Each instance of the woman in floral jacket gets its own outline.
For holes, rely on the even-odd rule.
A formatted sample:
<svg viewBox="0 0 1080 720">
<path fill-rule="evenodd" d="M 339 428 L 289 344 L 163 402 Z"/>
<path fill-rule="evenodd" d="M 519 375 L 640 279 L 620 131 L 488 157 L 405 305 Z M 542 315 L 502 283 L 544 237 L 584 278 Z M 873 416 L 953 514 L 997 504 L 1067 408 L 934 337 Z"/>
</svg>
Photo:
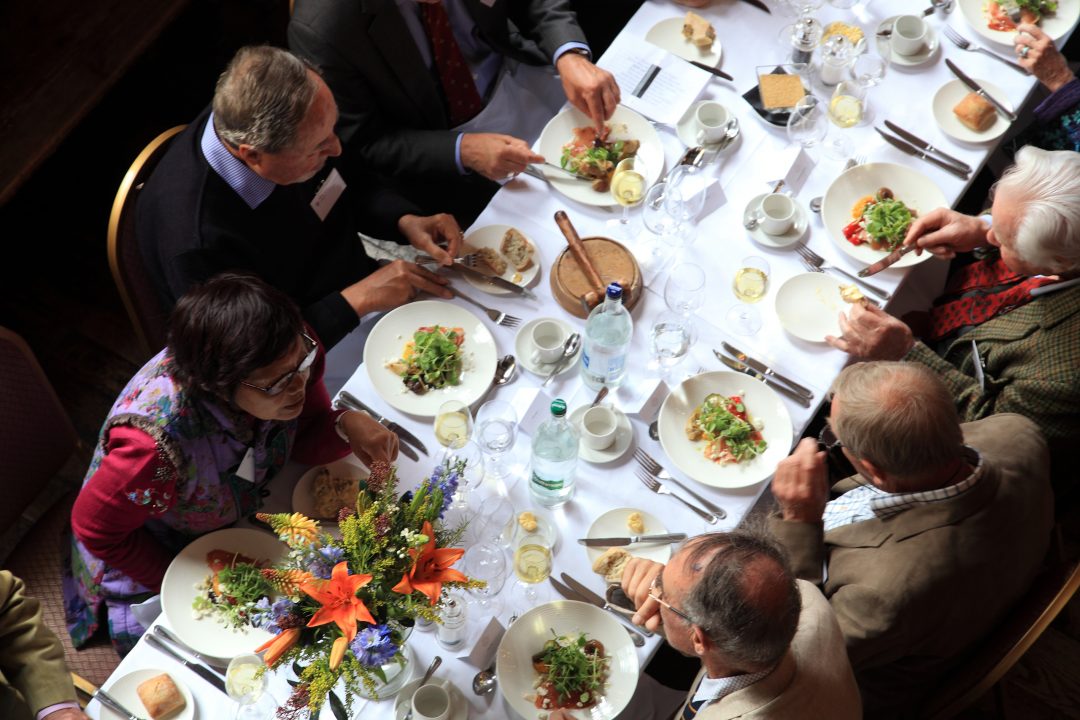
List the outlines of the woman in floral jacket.
<svg viewBox="0 0 1080 720">
<path fill-rule="evenodd" d="M 64 586 L 69 631 L 77 648 L 99 629 L 104 607 L 113 644 L 122 655 L 131 649 L 144 630 L 131 614 L 131 607 L 159 592 L 164 573 L 175 554 L 195 537 L 232 524 L 258 509 L 266 486 L 289 458 L 310 464 L 328 463 L 352 451 L 364 462 L 396 459 L 397 437 L 363 413 L 333 411 L 322 378 L 324 356 L 311 330 L 305 327 L 293 301 L 253 276 L 224 274 L 191 291 L 179 301 L 170 321 L 169 346 L 152 358 L 125 386 L 102 427 L 100 439 L 72 514 L 72 558 Z"/>
</svg>

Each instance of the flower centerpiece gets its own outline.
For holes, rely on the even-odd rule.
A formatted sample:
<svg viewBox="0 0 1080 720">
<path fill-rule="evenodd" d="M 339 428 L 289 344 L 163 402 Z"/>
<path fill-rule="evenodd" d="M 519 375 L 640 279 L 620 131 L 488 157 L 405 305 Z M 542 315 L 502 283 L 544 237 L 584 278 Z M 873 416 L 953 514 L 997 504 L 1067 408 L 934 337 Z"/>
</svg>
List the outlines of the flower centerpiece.
<svg viewBox="0 0 1080 720">
<path fill-rule="evenodd" d="M 464 462 L 449 458 L 414 490 L 398 497 L 396 468 L 386 463 L 375 462 L 353 508 L 342 508 L 339 513 L 340 540 L 320 530 L 318 522 L 299 513 L 258 514 L 290 549 L 284 560 L 260 571 L 277 598 L 261 597 L 250 610 L 251 622 L 277 634 L 256 651 L 265 652 L 264 661 L 269 669 L 291 662 L 299 678 L 289 699 L 278 711 L 278 718 L 314 717 L 327 699 L 338 718 L 350 713 L 355 694 L 377 697 L 379 685 L 387 682 L 384 666 L 404 662 L 403 645 L 407 630 L 418 616 L 438 623 L 438 602 L 443 586 L 469 588 L 484 586 L 453 567 L 465 551 L 449 547 L 458 541 L 465 527 L 445 528 L 440 521 L 452 500 Z M 346 691 L 344 704 L 331 690 L 342 680 Z"/>
</svg>

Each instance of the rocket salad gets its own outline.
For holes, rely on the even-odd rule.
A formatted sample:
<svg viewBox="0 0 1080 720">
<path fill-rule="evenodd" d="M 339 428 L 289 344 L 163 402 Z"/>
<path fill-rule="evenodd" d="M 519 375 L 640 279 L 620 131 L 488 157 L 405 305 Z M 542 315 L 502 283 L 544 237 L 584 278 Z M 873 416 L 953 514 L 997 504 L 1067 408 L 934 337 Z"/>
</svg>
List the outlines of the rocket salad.
<svg viewBox="0 0 1080 720">
<path fill-rule="evenodd" d="M 892 191 L 887 188 L 880 188 L 877 193 L 860 198 L 855 204 L 852 211 L 853 221 L 843 228 L 844 237 L 854 245 L 869 244 L 872 249 L 892 251 L 901 245 L 916 215 L 916 211 L 894 197 Z"/>
</svg>

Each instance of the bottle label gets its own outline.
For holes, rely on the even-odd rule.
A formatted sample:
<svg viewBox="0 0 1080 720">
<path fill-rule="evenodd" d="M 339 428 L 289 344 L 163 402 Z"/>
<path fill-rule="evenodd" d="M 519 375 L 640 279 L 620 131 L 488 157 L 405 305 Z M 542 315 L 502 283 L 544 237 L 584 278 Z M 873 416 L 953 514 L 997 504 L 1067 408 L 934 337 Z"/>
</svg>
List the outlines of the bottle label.
<svg viewBox="0 0 1080 720">
<path fill-rule="evenodd" d="M 531 483 L 535 486 L 544 490 L 552 492 L 559 491 L 564 488 L 564 482 L 562 479 L 550 480 L 540 477 L 535 471 L 531 475 Z"/>
</svg>

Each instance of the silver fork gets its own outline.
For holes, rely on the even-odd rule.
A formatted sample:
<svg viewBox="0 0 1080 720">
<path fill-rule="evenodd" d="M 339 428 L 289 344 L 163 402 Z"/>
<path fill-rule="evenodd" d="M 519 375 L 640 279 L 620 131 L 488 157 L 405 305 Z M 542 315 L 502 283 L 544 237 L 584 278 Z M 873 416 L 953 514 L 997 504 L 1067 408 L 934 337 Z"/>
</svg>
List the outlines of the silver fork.
<svg viewBox="0 0 1080 720">
<path fill-rule="evenodd" d="M 490 308 L 467 296 L 451 286 L 447 285 L 446 287 L 452 294 L 484 311 L 489 318 L 498 325 L 510 328 L 516 328 L 520 323 L 520 319 L 504 312 Z"/>
<path fill-rule="evenodd" d="M 818 255 L 803 244 L 797 244 L 795 247 L 797 253 L 799 254 L 807 268 L 813 272 L 824 272 L 826 264 L 831 269 L 870 290 L 887 302 L 891 298 L 891 294 L 872 284 L 868 283 L 864 280 L 855 276 L 836 266 L 831 264 L 827 264 L 824 258 Z"/>
<path fill-rule="evenodd" d="M 991 57 L 1021 73 L 1027 75 L 1027 71 L 1021 66 L 975 44 L 947 25 L 943 25 L 943 29 L 944 33 L 951 42 L 962 50 L 969 51 L 980 52 Z"/>
<path fill-rule="evenodd" d="M 470 268 L 476 268 L 477 264 L 476 253 L 469 253 L 455 258 L 455 262 L 460 263 Z M 418 254 L 413 261 L 420 265 L 433 265 L 437 262 L 434 258 L 426 254 Z"/>
<path fill-rule="evenodd" d="M 642 483 L 651 491 L 660 495 L 668 495 L 678 500 L 705 520 L 710 524 L 714 524 L 718 521 L 714 515 L 698 507 L 672 491 L 664 485 L 655 477 L 639 468 L 635 470 L 635 474 Z"/>
<path fill-rule="evenodd" d="M 644 470 L 662 480 L 673 483 L 707 508 L 718 519 L 726 519 L 726 511 L 700 495 L 673 477 L 653 458 L 641 448 L 636 448 L 634 455 L 635 459 Z"/>
</svg>

